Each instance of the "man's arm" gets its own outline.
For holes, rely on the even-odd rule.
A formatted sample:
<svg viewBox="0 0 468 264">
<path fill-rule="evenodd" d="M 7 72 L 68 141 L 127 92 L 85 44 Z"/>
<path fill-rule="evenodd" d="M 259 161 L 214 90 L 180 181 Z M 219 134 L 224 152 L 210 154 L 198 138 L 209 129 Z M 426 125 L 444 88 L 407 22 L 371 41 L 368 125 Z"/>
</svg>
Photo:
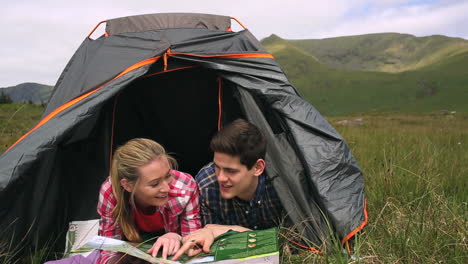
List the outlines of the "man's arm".
<svg viewBox="0 0 468 264">
<path fill-rule="evenodd" d="M 99 227 L 98 234 L 101 236 L 108 237 L 116 239 L 122 239 L 122 231 L 120 227 L 116 222 L 112 215 L 112 212 L 115 207 L 116 203 L 115 197 L 113 195 L 111 185 L 108 178 L 102 185 L 100 190 L 97 208 L 97 211 L 101 218 L 99 222 Z M 101 264 L 106 263 L 112 263 L 111 259 L 112 260 L 116 260 L 118 259 L 115 252 L 109 251 L 101 251 L 101 256 L 97 263 Z"/>
<path fill-rule="evenodd" d="M 211 224 L 207 224 L 204 228 L 211 230 L 211 231 L 213 234 L 214 238 L 218 237 L 218 236 L 227 232 L 230 230 L 240 232 L 241 232 L 252 230 L 241 226 L 235 225 L 227 225 Z"/>
</svg>

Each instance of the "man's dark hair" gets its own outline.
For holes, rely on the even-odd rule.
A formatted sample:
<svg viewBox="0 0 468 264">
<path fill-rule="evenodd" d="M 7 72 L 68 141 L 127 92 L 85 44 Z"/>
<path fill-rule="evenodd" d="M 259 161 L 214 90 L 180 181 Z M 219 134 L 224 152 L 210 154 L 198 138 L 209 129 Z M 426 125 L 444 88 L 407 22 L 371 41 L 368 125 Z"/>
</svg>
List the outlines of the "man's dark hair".
<svg viewBox="0 0 468 264">
<path fill-rule="evenodd" d="M 211 140 L 210 147 L 213 152 L 217 152 L 240 157 L 240 163 L 246 166 L 250 170 L 258 159 L 264 159 L 266 151 L 266 141 L 259 129 L 251 123 L 242 119 L 237 119 L 219 131 Z"/>
</svg>

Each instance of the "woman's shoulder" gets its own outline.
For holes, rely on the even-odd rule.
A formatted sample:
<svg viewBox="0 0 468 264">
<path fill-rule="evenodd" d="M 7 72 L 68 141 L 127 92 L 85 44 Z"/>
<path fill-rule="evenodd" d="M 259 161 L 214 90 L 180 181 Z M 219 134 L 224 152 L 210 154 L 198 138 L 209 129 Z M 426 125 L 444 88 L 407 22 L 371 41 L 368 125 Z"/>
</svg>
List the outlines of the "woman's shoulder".
<svg viewBox="0 0 468 264">
<path fill-rule="evenodd" d="M 102 184 L 100 190 L 100 194 L 109 193 L 109 194 L 112 193 L 112 187 L 110 179 L 110 177 L 107 177 L 105 181 Z"/>
<path fill-rule="evenodd" d="M 194 179 L 190 174 L 183 172 L 175 170 L 171 170 L 174 176 L 174 180 L 172 184 L 173 189 L 186 190 L 193 190 L 197 188 L 197 187 L 196 183 Z"/>
<path fill-rule="evenodd" d="M 109 176 L 102 184 L 99 192 L 98 207 L 105 206 L 103 207 L 108 207 L 112 205 L 112 206 L 116 204 L 116 201 L 113 192 L 111 182 Z"/>
</svg>

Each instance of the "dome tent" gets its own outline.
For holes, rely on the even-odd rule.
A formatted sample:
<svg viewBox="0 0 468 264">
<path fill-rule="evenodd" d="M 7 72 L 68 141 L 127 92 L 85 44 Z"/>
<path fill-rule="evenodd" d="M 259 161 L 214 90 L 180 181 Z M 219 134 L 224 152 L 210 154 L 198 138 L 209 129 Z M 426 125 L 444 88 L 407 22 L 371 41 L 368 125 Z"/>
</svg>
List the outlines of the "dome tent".
<svg viewBox="0 0 468 264">
<path fill-rule="evenodd" d="M 208 143 L 219 128 L 237 118 L 244 118 L 257 125 L 267 138 L 266 173 L 277 191 L 290 222 L 295 223 L 305 238 L 319 246 L 328 239 L 331 229 L 344 243 L 367 223 L 363 176 L 345 141 L 317 110 L 302 98 L 288 80 L 278 64 L 247 29 L 237 32 L 230 31 L 231 17 L 215 15 L 175 13 L 133 16 L 106 20 L 106 34 L 96 39 L 86 38 L 66 66 L 57 83 L 42 118 L 37 125 L 0 156 L 0 226 L 30 244 L 50 242 L 50 237 L 60 237 L 54 241 L 57 247 L 62 246 L 69 221 L 97 219 L 96 207 L 100 185 L 108 175 L 111 156 L 116 147 L 135 137 L 152 138 L 161 144 L 179 160 L 180 170 L 194 174 L 213 158 Z"/>
</svg>

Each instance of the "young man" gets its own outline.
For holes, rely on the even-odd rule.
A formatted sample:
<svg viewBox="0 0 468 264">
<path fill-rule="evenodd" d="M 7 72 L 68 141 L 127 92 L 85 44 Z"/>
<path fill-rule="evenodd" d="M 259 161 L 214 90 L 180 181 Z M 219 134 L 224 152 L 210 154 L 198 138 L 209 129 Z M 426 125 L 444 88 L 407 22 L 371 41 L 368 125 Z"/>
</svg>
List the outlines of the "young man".
<svg viewBox="0 0 468 264">
<path fill-rule="evenodd" d="M 219 131 L 212 139 L 210 146 L 214 154 L 213 162 L 202 168 L 196 177 L 200 193 L 200 204 L 202 223 L 205 227 L 183 238 L 184 244 L 172 259 L 177 260 L 185 251 L 190 255 L 198 254 L 202 249 L 207 253 L 215 237 L 229 230 L 244 231 L 251 229 L 265 229 L 279 225 L 283 219 L 283 208 L 274 188 L 264 173 L 265 165 L 266 141 L 258 128 L 254 125 L 242 119 L 238 119 Z"/>
</svg>

